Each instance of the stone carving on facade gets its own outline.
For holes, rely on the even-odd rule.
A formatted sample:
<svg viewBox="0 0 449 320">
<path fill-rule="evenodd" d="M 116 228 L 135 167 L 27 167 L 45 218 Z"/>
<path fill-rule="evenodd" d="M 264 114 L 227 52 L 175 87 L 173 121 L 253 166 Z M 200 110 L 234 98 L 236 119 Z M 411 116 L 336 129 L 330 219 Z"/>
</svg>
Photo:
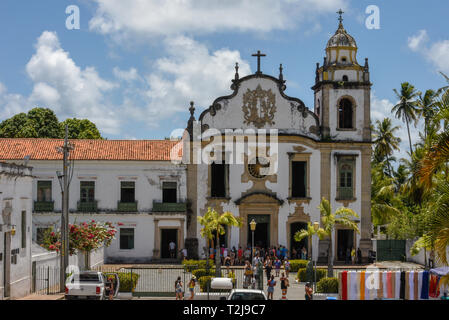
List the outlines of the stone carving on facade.
<svg viewBox="0 0 449 320">
<path fill-rule="evenodd" d="M 273 120 L 275 115 L 276 109 L 276 103 L 275 94 L 270 90 L 263 90 L 259 84 L 256 89 L 252 90 L 248 89 L 246 93 L 244 93 L 243 98 L 243 105 L 242 110 L 244 114 L 244 123 L 249 125 L 254 124 L 257 128 L 261 128 L 267 124 L 270 125 L 274 125 L 275 123 Z"/>
</svg>

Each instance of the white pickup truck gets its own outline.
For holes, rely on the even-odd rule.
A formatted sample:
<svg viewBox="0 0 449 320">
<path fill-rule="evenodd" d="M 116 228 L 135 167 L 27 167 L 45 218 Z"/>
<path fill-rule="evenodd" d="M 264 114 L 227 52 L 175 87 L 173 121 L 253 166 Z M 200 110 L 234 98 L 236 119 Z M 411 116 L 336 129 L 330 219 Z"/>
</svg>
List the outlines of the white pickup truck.
<svg viewBox="0 0 449 320">
<path fill-rule="evenodd" d="M 218 289 L 223 290 L 223 292 L 199 293 L 196 294 L 194 299 L 197 300 L 268 300 L 263 290 L 247 289 L 233 289 L 232 279 L 228 278 L 213 278 L 211 281 L 211 289 Z"/>
<path fill-rule="evenodd" d="M 65 300 L 84 299 L 99 300 L 108 299 L 111 286 L 111 282 L 114 291 L 112 296 L 116 297 L 119 291 L 119 280 L 118 275 L 114 273 L 108 274 L 104 274 L 101 272 L 88 271 L 86 272 L 76 273 L 71 275 L 66 281 L 65 294 Z"/>
</svg>

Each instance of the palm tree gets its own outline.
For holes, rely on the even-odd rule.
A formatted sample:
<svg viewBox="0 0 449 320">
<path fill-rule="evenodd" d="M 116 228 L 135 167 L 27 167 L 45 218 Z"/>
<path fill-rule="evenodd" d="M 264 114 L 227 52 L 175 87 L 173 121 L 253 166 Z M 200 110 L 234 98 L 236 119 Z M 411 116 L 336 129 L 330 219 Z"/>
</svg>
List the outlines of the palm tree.
<svg viewBox="0 0 449 320">
<path fill-rule="evenodd" d="M 315 234 L 317 234 L 321 241 L 326 235 L 323 231 L 325 231 L 321 228 L 319 228 L 316 232 L 311 222 L 308 222 L 307 227 L 306 229 L 302 229 L 296 232 L 294 236 L 294 240 L 298 242 L 299 242 L 305 238 L 307 238 L 309 242 L 307 243 L 311 243 L 312 237 Z M 312 251 L 310 255 L 312 259 Z"/>
<path fill-rule="evenodd" d="M 417 115 L 416 100 L 420 93 L 421 92 L 416 91 L 415 87 L 407 82 L 401 83 L 401 88 L 400 93 L 395 89 L 393 89 L 398 99 L 400 100 L 398 104 L 393 107 L 392 113 L 395 113 L 395 117 L 399 119 L 406 123 L 409 141 L 410 150 L 411 155 L 413 152 L 411 140 L 410 130 L 409 126 L 410 122 L 414 122 L 415 125 L 417 120 Z"/>
<path fill-rule="evenodd" d="M 317 232 L 322 235 L 329 237 L 328 256 L 328 277 L 333 277 L 333 254 L 332 237 L 335 225 L 341 225 L 350 228 L 354 230 L 358 233 L 360 233 L 357 223 L 353 218 L 359 218 L 358 214 L 349 208 L 342 207 L 338 209 L 333 214 L 329 201 L 323 197 L 323 198 L 318 208 L 320 209 L 322 227 Z"/>
<path fill-rule="evenodd" d="M 381 163 L 372 168 L 371 206 L 372 221 L 374 226 L 384 225 L 390 222 L 392 217 L 400 213 L 400 212 L 397 208 L 401 201 L 396 194 L 398 187 L 396 183 L 396 179 L 389 177 L 383 172 Z"/>
<path fill-rule="evenodd" d="M 204 226 L 201 230 L 201 235 L 207 239 L 212 240 L 214 235 L 216 236 L 216 243 L 215 243 L 217 251 L 215 256 L 216 266 L 216 276 L 219 277 L 221 276 L 220 243 L 220 235 L 224 235 L 226 231 L 225 227 L 228 226 L 233 227 L 231 226 L 241 227 L 242 225 L 241 218 L 236 217 L 230 212 L 225 212 L 221 215 L 213 209 L 209 207 L 207 211 L 204 216 L 198 218 L 199 223 Z"/>
<path fill-rule="evenodd" d="M 374 140 L 373 142 L 375 146 L 374 153 L 377 159 L 385 160 L 391 177 L 392 173 L 391 165 L 389 160 L 389 156 L 393 154 L 394 150 L 400 150 L 399 146 L 401 139 L 397 137 L 395 133 L 401 127 L 397 126 L 392 127 L 392 122 L 390 118 L 385 118 L 381 123 L 378 119 L 376 122 L 376 126 L 374 129 Z"/>
<path fill-rule="evenodd" d="M 417 102 L 417 111 L 418 115 L 424 117 L 424 139 L 426 139 L 431 122 L 434 118 L 437 111 L 437 107 L 436 98 L 439 94 L 433 90 L 430 89 L 425 92 L 424 97 L 421 93 Z"/>
</svg>

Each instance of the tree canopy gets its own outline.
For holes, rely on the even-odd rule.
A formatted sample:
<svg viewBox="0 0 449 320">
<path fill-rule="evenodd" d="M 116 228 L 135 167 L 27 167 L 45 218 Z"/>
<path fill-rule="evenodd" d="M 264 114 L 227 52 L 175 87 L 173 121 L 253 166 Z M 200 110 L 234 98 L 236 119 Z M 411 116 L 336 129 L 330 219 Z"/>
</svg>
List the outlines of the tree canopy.
<svg viewBox="0 0 449 320">
<path fill-rule="evenodd" d="M 68 119 L 62 122 L 59 121 L 56 115 L 51 109 L 45 108 L 33 108 L 27 113 L 20 113 L 10 118 L 5 120 L 0 123 L 0 138 L 51 138 L 60 139 L 64 138 L 65 132 L 65 125 L 68 124 L 70 139 L 102 139 L 101 135 L 95 124 L 86 119 Z"/>
</svg>

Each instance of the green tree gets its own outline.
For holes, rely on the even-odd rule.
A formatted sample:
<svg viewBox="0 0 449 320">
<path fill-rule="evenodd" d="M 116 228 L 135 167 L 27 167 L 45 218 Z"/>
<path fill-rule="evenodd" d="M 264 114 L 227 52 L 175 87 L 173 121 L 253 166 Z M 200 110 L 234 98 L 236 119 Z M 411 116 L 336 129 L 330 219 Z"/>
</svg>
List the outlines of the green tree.
<svg viewBox="0 0 449 320">
<path fill-rule="evenodd" d="M 3 121 L 0 125 L 0 138 L 60 138 L 60 131 L 59 122 L 54 112 L 47 108 L 32 108 L 27 114 L 23 113 L 18 114 L 9 119 Z"/>
<path fill-rule="evenodd" d="M 421 93 L 417 102 L 417 113 L 424 118 L 424 138 L 426 138 L 428 134 L 428 131 L 431 126 L 431 122 L 432 122 L 437 112 L 437 104 L 436 100 L 438 93 L 430 89 L 425 92 L 424 97 Z"/>
<path fill-rule="evenodd" d="M 63 137 L 66 123 L 68 126 L 68 133 L 69 139 L 103 139 L 100 133 L 95 124 L 90 121 L 86 119 L 69 118 L 64 121 L 60 123 L 60 129 Z"/>
<path fill-rule="evenodd" d="M 333 213 L 329 202 L 327 199 L 323 198 L 318 208 L 319 208 L 321 215 L 321 222 L 322 228 L 319 229 L 318 234 L 322 236 L 326 235 L 329 239 L 328 252 L 328 277 L 333 277 L 333 252 L 332 237 L 334 229 L 336 225 L 341 225 L 350 228 L 354 230 L 358 233 L 360 233 L 357 223 L 354 219 L 359 218 L 358 214 L 351 209 L 350 208 L 342 207 L 338 209 Z"/>
<path fill-rule="evenodd" d="M 401 120 L 406 123 L 409 140 L 410 150 L 411 155 L 413 151 L 411 140 L 410 130 L 409 126 L 412 121 L 416 125 L 417 117 L 417 102 L 416 100 L 420 94 L 415 88 L 415 87 L 407 82 L 403 82 L 399 93 L 396 89 L 393 89 L 398 99 L 400 100 L 398 104 L 393 107 L 392 111 L 395 115 L 395 117 Z"/>
<path fill-rule="evenodd" d="M 221 215 L 216 211 L 209 207 L 207 212 L 202 217 L 198 217 L 198 221 L 203 227 L 201 230 L 201 235 L 207 239 L 212 240 L 214 234 L 216 237 L 216 253 L 215 257 L 216 265 L 216 276 L 220 278 L 221 272 L 220 245 L 220 235 L 224 235 L 226 231 L 226 226 L 232 227 L 233 226 L 237 227 L 241 227 L 242 223 L 240 218 L 236 217 L 230 212 L 225 212 Z"/>
<path fill-rule="evenodd" d="M 385 118 L 381 123 L 378 119 L 376 122 L 376 125 L 374 129 L 374 152 L 376 159 L 384 161 L 385 160 L 391 177 L 392 176 L 392 172 L 390 160 L 390 156 L 392 155 L 395 150 L 400 150 L 399 146 L 401 139 L 397 136 L 396 132 L 401 127 L 397 126 L 392 126 L 391 119 Z"/>
<path fill-rule="evenodd" d="M 62 139 L 65 135 L 65 125 L 68 124 L 69 130 L 69 139 L 102 139 L 102 138 L 95 124 L 86 119 L 68 119 L 60 123 L 54 112 L 47 108 L 35 108 L 26 113 L 20 113 L 0 123 L 0 138 L 49 138 Z"/>
</svg>

